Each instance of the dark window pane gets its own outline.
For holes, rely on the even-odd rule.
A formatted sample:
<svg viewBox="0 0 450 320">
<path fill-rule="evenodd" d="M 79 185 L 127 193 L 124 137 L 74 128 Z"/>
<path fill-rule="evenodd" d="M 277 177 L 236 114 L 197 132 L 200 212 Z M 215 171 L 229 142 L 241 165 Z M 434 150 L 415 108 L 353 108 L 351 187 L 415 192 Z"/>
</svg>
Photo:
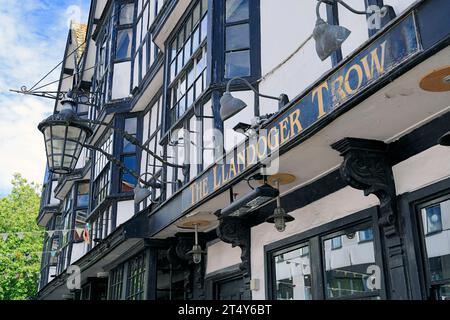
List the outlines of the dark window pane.
<svg viewBox="0 0 450 320">
<path fill-rule="evenodd" d="M 122 192 L 128 192 L 133 190 L 136 185 L 136 179 L 132 174 L 125 172 L 123 172 L 122 177 Z M 136 171 L 136 156 L 128 156 L 123 158 L 123 162 L 127 168 L 133 171 Z"/>
<path fill-rule="evenodd" d="M 342 247 L 342 240 L 341 236 L 337 237 L 336 237 L 332 239 L 331 240 L 331 247 L 333 250 L 338 249 Z"/>
<path fill-rule="evenodd" d="M 359 240 L 360 242 L 365 241 L 369 241 L 373 240 L 373 229 L 371 228 L 365 230 L 359 231 L 358 236 L 359 234 Z"/>
<path fill-rule="evenodd" d="M 426 208 L 426 215 L 427 221 L 426 219 L 427 225 L 427 233 L 430 233 L 442 231 L 442 227 L 441 210 L 440 205 L 436 205 L 428 208 Z"/>
<path fill-rule="evenodd" d="M 227 23 L 239 21 L 248 19 L 249 17 L 249 5 L 248 0 L 226 0 L 226 21 Z"/>
<path fill-rule="evenodd" d="M 250 76 L 250 53 L 249 49 L 244 51 L 226 53 L 226 57 L 225 76 L 227 78 L 232 78 L 238 76 Z"/>
<path fill-rule="evenodd" d="M 369 293 L 378 288 L 373 288 L 367 284 L 371 283 L 369 278 L 372 274 L 369 267 L 375 265 L 375 250 L 373 241 L 360 242 L 356 233 L 370 229 L 365 227 L 355 231 L 345 232 L 340 236 L 329 239 L 323 241 L 326 275 L 326 294 L 327 298 L 351 297 L 353 295 L 360 295 L 365 293 Z"/>
<path fill-rule="evenodd" d="M 128 30 L 120 30 L 118 33 L 117 38 L 116 55 L 116 59 L 125 59 L 130 57 L 131 53 L 131 33 L 132 33 L 131 29 L 126 29 Z"/>
<path fill-rule="evenodd" d="M 226 28 L 226 50 L 228 51 L 240 49 L 245 49 L 250 47 L 249 28 L 249 24 L 244 24 L 240 25 L 231 26 Z"/>
<path fill-rule="evenodd" d="M 279 300 L 312 300 L 311 291 L 311 272 L 309 252 L 309 247 L 306 246 L 301 248 L 285 253 L 274 256 L 275 274 L 275 282 L 276 298 Z"/>
</svg>

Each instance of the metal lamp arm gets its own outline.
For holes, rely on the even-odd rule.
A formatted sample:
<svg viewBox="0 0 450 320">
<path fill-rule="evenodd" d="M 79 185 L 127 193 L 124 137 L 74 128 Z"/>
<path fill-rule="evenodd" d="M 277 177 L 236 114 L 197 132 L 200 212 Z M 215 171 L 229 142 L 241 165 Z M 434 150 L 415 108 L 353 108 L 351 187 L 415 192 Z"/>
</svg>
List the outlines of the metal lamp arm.
<svg viewBox="0 0 450 320">
<path fill-rule="evenodd" d="M 366 15 L 368 13 L 365 11 L 360 11 L 353 8 L 341 0 L 318 0 L 318 2 L 316 8 L 316 14 L 318 19 L 320 19 L 321 18 L 320 13 L 320 6 L 323 2 L 324 3 L 331 5 L 338 3 L 340 4 L 348 10 L 356 14 L 362 15 Z"/>
<path fill-rule="evenodd" d="M 259 93 L 252 85 L 249 81 L 243 78 L 239 77 L 233 77 L 233 78 L 229 80 L 226 87 L 226 91 L 229 92 L 230 92 L 231 83 L 237 80 L 239 80 L 243 82 L 257 95 L 261 97 L 262 97 L 279 101 L 282 99 L 280 97 L 276 97 L 263 94 Z"/>
<path fill-rule="evenodd" d="M 101 148 L 86 144 L 82 144 L 82 146 L 88 149 L 102 153 L 107 159 L 109 161 L 110 161 L 119 167 L 126 172 L 130 174 L 135 178 L 141 183 L 147 187 L 152 187 L 152 184 L 148 182 L 143 179 L 135 172 L 124 165 L 123 162 L 116 158 L 112 155 L 106 152 L 102 149 Z"/>
<path fill-rule="evenodd" d="M 118 133 L 128 141 L 142 150 L 146 151 L 148 153 L 153 157 L 164 164 L 170 167 L 177 168 L 185 169 L 186 167 L 183 165 L 173 164 L 168 162 L 164 159 L 142 144 L 135 137 L 124 130 L 113 126 L 110 126 L 110 124 L 105 122 L 94 120 L 83 120 L 83 122 L 85 122 L 96 125 L 101 125 L 109 127 Z"/>
</svg>

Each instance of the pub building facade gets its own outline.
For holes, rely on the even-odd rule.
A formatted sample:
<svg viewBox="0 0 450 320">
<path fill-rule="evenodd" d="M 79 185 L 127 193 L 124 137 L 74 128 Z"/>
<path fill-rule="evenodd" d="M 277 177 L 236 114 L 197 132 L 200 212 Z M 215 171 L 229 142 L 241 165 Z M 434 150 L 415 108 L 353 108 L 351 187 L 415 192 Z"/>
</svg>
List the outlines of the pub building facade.
<svg viewBox="0 0 450 320">
<path fill-rule="evenodd" d="M 349 0 L 343 1 L 277 0 L 92 0 L 87 25 L 71 24 L 59 86 L 61 94 L 70 90 L 81 93 L 73 105 L 79 118 L 100 121 L 107 125 L 94 125 L 88 143 L 95 148 L 84 148 L 74 170 L 66 174 L 46 172 L 38 224 L 46 228 L 38 299 L 124 300 L 281 299 L 285 300 L 336 299 L 450 299 L 450 148 L 437 142 L 450 128 L 450 3 L 446 0 Z M 123 130 L 139 141 L 140 147 L 123 138 Z M 66 102 L 62 96 L 55 104 L 56 115 Z M 153 184 L 142 185 L 136 175 Z"/>
</svg>

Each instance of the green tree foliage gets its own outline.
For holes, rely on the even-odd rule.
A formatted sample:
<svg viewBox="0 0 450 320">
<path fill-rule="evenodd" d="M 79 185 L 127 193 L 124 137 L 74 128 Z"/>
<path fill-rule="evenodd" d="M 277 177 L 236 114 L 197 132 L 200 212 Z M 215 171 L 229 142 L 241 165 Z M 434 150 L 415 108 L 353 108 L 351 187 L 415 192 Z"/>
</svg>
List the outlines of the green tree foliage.
<svg viewBox="0 0 450 320">
<path fill-rule="evenodd" d="M 43 229 L 37 226 L 36 221 L 40 204 L 39 186 L 33 183 L 29 183 L 19 174 L 15 174 L 12 183 L 13 188 L 10 194 L 0 200 L 0 234 L 5 233 L 9 233 L 6 242 L 0 237 L 0 300 L 15 300 L 26 299 L 35 295 L 37 290 L 37 285 L 40 267 L 40 263 L 43 239 Z M 22 237 L 22 232 L 25 232 Z"/>
</svg>

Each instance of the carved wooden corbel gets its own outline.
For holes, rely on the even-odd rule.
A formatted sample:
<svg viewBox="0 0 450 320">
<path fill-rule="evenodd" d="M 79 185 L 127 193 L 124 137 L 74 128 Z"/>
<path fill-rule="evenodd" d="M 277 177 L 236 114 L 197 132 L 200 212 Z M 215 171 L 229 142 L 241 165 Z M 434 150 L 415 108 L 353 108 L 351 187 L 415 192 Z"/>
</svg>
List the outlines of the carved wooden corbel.
<svg viewBox="0 0 450 320">
<path fill-rule="evenodd" d="M 237 246 L 241 248 L 241 260 L 240 269 L 246 274 L 250 274 L 250 229 L 244 219 L 236 217 L 226 217 L 221 219 L 217 232 L 218 237 L 223 241 L 232 245 L 233 248 Z"/>
</svg>

